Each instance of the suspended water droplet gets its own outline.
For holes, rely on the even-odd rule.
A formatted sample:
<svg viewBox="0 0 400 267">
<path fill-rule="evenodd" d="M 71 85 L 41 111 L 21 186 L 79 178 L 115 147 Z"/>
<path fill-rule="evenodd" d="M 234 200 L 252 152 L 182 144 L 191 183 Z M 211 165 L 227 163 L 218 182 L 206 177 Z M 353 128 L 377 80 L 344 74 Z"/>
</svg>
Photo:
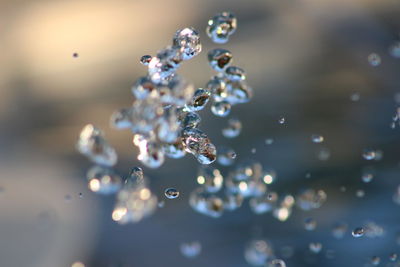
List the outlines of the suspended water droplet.
<svg viewBox="0 0 400 267">
<path fill-rule="evenodd" d="M 251 151 L 252 154 L 255 154 L 256 152 L 256 148 L 252 148 Z"/>
<path fill-rule="evenodd" d="M 225 75 L 227 79 L 234 82 L 246 80 L 246 75 L 245 71 L 241 68 L 234 66 L 228 66 L 225 71 Z"/>
<path fill-rule="evenodd" d="M 266 145 L 270 145 L 273 144 L 274 140 L 273 138 L 267 138 L 266 140 L 265 138 L 265 143 Z"/>
<path fill-rule="evenodd" d="M 381 63 L 381 57 L 376 53 L 371 53 L 368 57 L 368 61 L 371 66 L 375 67 L 380 65 Z"/>
<path fill-rule="evenodd" d="M 263 182 L 268 185 L 273 183 L 276 180 L 277 176 L 276 172 L 272 169 L 268 169 L 264 171 L 262 177 Z"/>
<path fill-rule="evenodd" d="M 286 267 L 286 263 L 283 260 L 279 259 L 275 259 L 268 261 L 268 262 L 266 266 L 267 267 Z"/>
<path fill-rule="evenodd" d="M 211 95 L 211 92 L 205 89 L 200 88 L 196 90 L 192 99 L 186 106 L 186 108 L 190 111 L 199 111 L 203 109 L 205 107 L 209 100 Z"/>
<path fill-rule="evenodd" d="M 181 54 L 183 60 L 188 60 L 196 56 L 201 52 L 202 48 L 200 41 L 200 37 L 198 32 L 193 28 L 189 27 L 191 28 L 185 28 L 177 31 L 174 36 L 173 39 L 173 45 L 178 48 Z"/>
<path fill-rule="evenodd" d="M 100 166 L 94 166 L 89 169 L 87 173 L 88 185 L 89 189 L 93 192 L 101 194 L 112 194 L 117 192 L 121 188 L 122 184 L 122 179 L 112 168 Z"/>
<path fill-rule="evenodd" d="M 318 254 L 322 249 L 322 244 L 318 242 L 312 242 L 309 244 L 309 248 L 312 253 Z"/>
<path fill-rule="evenodd" d="M 266 195 L 258 197 L 254 197 L 250 199 L 249 204 L 252 211 L 256 214 L 264 214 L 264 213 L 272 211 L 273 209 L 277 204 L 278 197 L 276 193 L 275 192 L 271 192 Z"/>
<path fill-rule="evenodd" d="M 391 253 L 389 256 L 389 260 L 393 262 L 395 262 L 396 261 L 398 257 L 397 253 Z"/>
<path fill-rule="evenodd" d="M 218 102 L 225 100 L 228 96 L 228 92 L 229 93 L 227 89 L 226 84 L 223 78 L 217 76 L 213 76 L 207 84 L 206 87 L 206 89 L 210 91 L 212 94 L 213 99 Z"/>
<path fill-rule="evenodd" d="M 208 25 L 206 29 L 207 34 L 211 39 L 213 42 L 221 44 L 229 41 L 229 36 L 233 34 L 235 31 L 237 27 L 237 20 L 234 14 L 229 12 L 223 12 L 217 14 L 211 19 L 208 21 Z"/>
<path fill-rule="evenodd" d="M 284 118 L 283 116 L 278 119 L 279 124 L 284 124 L 286 120 L 285 117 Z"/>
<path fill-rule="evenodd" d="M 201 252 L 202 246 L 201 248 L 201 243 L 197 241 L 194 241 L 190 242 L 186 242 L 181 244 L 180 246 L 180 250 L 182 255 L 188 258 L 194 258 L 198 256 Z"/>
<path fill-rule="evenodd" d="M 215 168 L 208 166 L 201 166 L 198 171 L 197 182 L 203 187 L 204 187 L 205 191 L 209 193 L 217 193 L 222 188 L 223 184 L 223 177 L 219 170 Z"/>
<path fill-rule="evenodd" d="M 190 194 L 189 201 L 190 206 L 196 211 L 200 213 L 214 218 L 218 218 L 222 216 L 224 209 L 224 203 L 222 199 L 214 195 L 207 192 L 206 192 L 204 188 L 198 188 Z"/>
<path fill-rule="evenodd" d="M 152 56 L 150 55 L 143 55 L 140 59 L 140 63 L 145 66 L 149 66 L 148 65 L 150 62 L 152 58 Z"/>
<path fill-rule="evenodd" d="M 348 227 L 346 223 L 338 222 L 333 226 L 332 231 L 333 236 L 338 239 L 342 239 L 345 235 L 347 231 Z"/>
<path fill-rule="evenodd" d="M 322 143 L 324 141 L 324 137 L 321 135 L 317 134 L 313 134 L 311 137 L 312 142 L 315 143 Z"/>
<path fill-rule="evenodd" d="M 227 122 L 228 122 L 228 126 L 222 129 L 222 133 L 224 137 L 229 138 L 233 138 L 237 137 L 240 133 L 242 128 L 242 124 L 239 119 L 234 118 L 230 118 Z"/>
<path fill-rule="evenodd" d="M 131 91 L 133 95 L 134 95 L 136 99 L 144 99 L 150 96 L 154 97 L 158 97 L 158 93 L 156 85 L 153 83 L 149 77 L 141 77 L 136 80 L 136 81 L 134 85 L 132 86 Z"/>
<path fill-rule="evenodd" d="M 367 160 L 371 160 L 375 159 L 376 153 L 376 151 L 372 149 L 371 149 L 367 148 L 369 149 L 364 149 L 363 153 L 362 154 L 363 158 Z"/>
<path fill-rule="evenodd" d="M 361 189 L 358 189 L 356 192 L 356 196 L 360 198 L 364 197 L 365 195 L 365 191 Z"/>
<path fill-rule="evenodd" d="M 179 197 L 179 191 L 177 189 L 173 188 L 167 188 L 164 193 L 167 198 L 170 199 L 174 199 Z"/>
<path fill-rule="evenodd" d="M 169 81 L 175 73 L 179 66 L 181 59 L 181 54 L 179 48 L 175 47 L 168 47 L 159 51 L 156 56 L 152 58 L 148 65 L 148 73 L 150 78 L 154 83 L 158 84 Z"/>
<path fill-rule="evenodd" d="M 244 253 L 245 258 L 248 263 L 255 266 L 261 266 L 267 263 L 267 261 L 273 258 L 274 256 L 272 245 L 268 242 L 264 240 L 252 240 L 246 245 Z"/>
<path fill-rule="evenodd" d="M 365 228 L 359 227 L 355 228 L 352 232 L 352 236 L 358 238 L 363 236 L 365 232 L 364 229 Z"/>
<path fill-rule="evenodd" d="M 218 48 L 216 49 L 210 50 L 208 53 L 208 61 L 211 67 L 215 70 L 219 72 L 225 71 L 223 70 L 227 67 L 228 67 L 231 62 L 233 57 L 231 52 L 225 49 Z"/>
<path fill-rule="evenodd" d="M 317 225 L 317 221 L 315 219 L 311 218 L 306 218 L 304 221 L 304 228 L 309 231 L 312 231 L 316 229 Z"/>
<path fill-rule="evenodd" d="M 226 101 L 223 101 L 219 102 L 214 102 L 211 107 L 211 110 L 213 114 L 220 117 L 224 117 L 228 116 L 231 110 L 231 104 L 230 104 Z"/>
<path fill-rule="evenodd" d="M 225 147 L 220 146 L 222 147 L 218 147 L 218 152 L 217 159 L 218 163 L 224 166 L 229 166 L 233 164 L 237 155 L 236 156 L 236 152 L 231 148 Z"/>
</svg>

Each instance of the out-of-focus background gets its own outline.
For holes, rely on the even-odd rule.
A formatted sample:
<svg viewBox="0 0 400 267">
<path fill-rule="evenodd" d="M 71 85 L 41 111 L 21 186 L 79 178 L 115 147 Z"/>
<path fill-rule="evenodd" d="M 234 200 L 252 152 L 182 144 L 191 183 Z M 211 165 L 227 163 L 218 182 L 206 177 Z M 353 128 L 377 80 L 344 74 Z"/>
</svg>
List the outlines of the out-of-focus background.
<svg viewBox="0 0 400 267">
<path fill-rule="evenodd" d="M 390 252 L 400 252 L 400 247 L 396 242 L 396 234 L 400 229 L 400 207 L 391 200 L 399 183 L 399 128 L 391 129 L 390 124 L 399 104 L 394 97 L 400 92 L 400 60 L 389 53 L 389 49 L 400 37 L 400 2 L 396 0 L 298 0 L 200 1 L 178 0 L 159 1 L 129 0 L 52 0 L 2 0 L 0 6 L 0 267 L 65 267 L 81 261 L 86 267 L 137 266 L 248 266 L 243 255 L 244 246 L 250 239 L 263 237 L 271 241 L 278 257 L 283 257 L 281 249 L 290 246 L 295 255 L 285 260 L 288 266 L 363 266 L 374 255 L 381 257 L 381 265 L 386 266 Z M 75 145 L 79 131 L 87 123 L 92 123 L 104 130 L 110 143 L 115 146 L 119 154 L 118 170 L 125 175 L 130 167 L 139 165 L 129 132 L 116 131 L 108 126 L 112 111 L 132 103 L 130 87 L 137 78 L 145 74 L 146 69 L 138 63 L 143 54 L 155 55 L 156 51 L 170 44 L 176 29 L 192 26 L 200 31 L 203 45 L 203 54 L 182 65 L 180 72 L 201 88 L 213 73 L 207 64 L 206 55 L 208 50 L 219 46 L 211 42 L 205 34 L 206 21 L 216 13 L 227 10 L 234 12 L 238 19 L 238 30 L 223 47 L 233 51 L 235 63 L 246 70 L 249 83 L 254 87 L 255 97 L 250 103 L 233 107 L 232 115 L 243 121 L 243 131 L 237 139 L 228 140 L 221 135 L 221 127 L 227 120 L 212 115 L 208 109 L 202 112 L 202 126 L 216 145 L 229 145 L 237 151 L 237 163 L 250 157 L 277 171 L 278 177 L 273 187 L 278 192 L 295 194 L 303 188 L 324 189 L 328 195 L 328 202 L 321 208 L 310 213 L 295 209 L 288 221 L 280 222 L 268 214 L 257 216 L 250 211 L 246 202 L 239 210 L 215 220 L 196 213 L 188 206 L 188 196 L 196 186 L 197 161 L 191 155 L 179 160 L 169 160 L 158 170 L 144 168 L 145 174 L 151 178 L 151 187 L 162 200 L 165 187 L 178 188 L 182 195 L 176 200 L 165 200 L 165 206 L 153 216 L 138 223 L 122 226 L 113 222 L 110 216 L 115 198 L 95 195 L 87 189 L 85 173 L 90 163 L 76 152 Z M 384 228 L 385 236 L 374 239 L 351 237 L 351 229 L 362 225 L 367 221 L 373 221 Z M 186 259 L 179 251 L 180 243 L 197 240 L 202 244 L 202 253 L 194 259 Z M 350 227 L 344 239 L 337 240 L 331 236 L 331 226 L 338 221 L 345 221 Z M 360 156 L 365 147 L 383 150 L 383 158 L 379 161 L 367 162 Z M 373 165 L 377 176 L 369 185 L 361 182 L 362 168 Z M 318 221 L 318 228 L 312 232 L 304 231 L 303 220 L 310 216 Z M 324 249 L 317 255 L 310 255 L 308 248 L 310 242 L 321 242 Z M 374 68 L 366 59 L 372 53 L 379 54 L 383 62 Z M 312 144 L 310 136 L 317 133 L 325 137 L 323 144 Z M 329 160 L 321 160 L 321 155 L 329 150 Z M 356 196 L 356 190 L 364 190 L 365 196 L 361 198 Z M 287 120 L 284 124 L 277 123 L 281 115 Z M 275 141 L 270 145 L 264 144 L 267 137 Z M 222 168 L 224 174 L 230 169 Z"/>
</svg>

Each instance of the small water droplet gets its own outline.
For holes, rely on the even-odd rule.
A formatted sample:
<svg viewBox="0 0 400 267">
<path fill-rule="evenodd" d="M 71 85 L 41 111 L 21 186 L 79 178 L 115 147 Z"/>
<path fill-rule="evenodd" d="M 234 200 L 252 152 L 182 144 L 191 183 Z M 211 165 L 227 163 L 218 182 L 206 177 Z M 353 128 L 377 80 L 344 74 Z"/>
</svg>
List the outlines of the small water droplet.
<svg viewBox="0 0 400 267">
<path fill-rule="evenodd" d="M 376 53 L 371 53 L 368 57 L 368 61 L 371 66 L 376 67 L 380 65 L 381 63 L 381 57 Z"/>
<path fill-rule="evenodd" d="M 352 236 L 358 238 L 363 236 L 365 232 L 364 228 L 360 227 L 355 228 L 352 232 Z"/>
<path fill-rule="evenodd" d="M 321 135 L 317 134 L 313 134 L 311 137 L 312 142 L 315 143 L 322 143 L 324 141 L 324 137 Z"/>
<path fill-rule="evenodd" d="M 179 192 L 177 189 L 173 188 L 167 188 L 164 193 L 167 198 L 169 199 L 173 199 L 178 198 L 180 193 Z"/>
</svg>

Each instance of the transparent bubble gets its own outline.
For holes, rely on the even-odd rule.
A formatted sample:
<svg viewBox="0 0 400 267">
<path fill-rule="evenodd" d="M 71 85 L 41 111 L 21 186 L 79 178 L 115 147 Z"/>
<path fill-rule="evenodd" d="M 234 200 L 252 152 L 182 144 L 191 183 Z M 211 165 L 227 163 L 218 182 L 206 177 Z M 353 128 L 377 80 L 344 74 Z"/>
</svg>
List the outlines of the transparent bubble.
<svg viewBox="0 0 400 267">
<path fill-rule="evenodd" d="M 233 138 L 237 137 L 240 133 L 242 129 L 242 125 L 241 121 L 235 118 L 231 118 L 227 120 L 228 125 L 224 128 L 222 129 L 222 133 L 224 137 L 229 138 Z"/>
<path fill-rule="evenodd" d="M 298 195 L 296 199 L 299 208 L 303 210 L 309 210 L 316 209 L 320 207 L 324 204 L 327 199 L 327 197 L 326 193 L 322 190 L 314 191 L 316 190 L 311 189 L 307 189 Z"/>
<path fill-rule="evenodd" d="M 198 129 L 194 128 L 188 128 L 188 127 L 183 129 L 182 133 L 182 137 L 184 142 L 186 151 L 195 155 L 199 154 L 205 144 L 210 142 L 209 138 L 208 137 L 205 133 Z"/>
<path fill-rule="evenodd" d="M 183 60 L 188 60 L 199 54 L 201 52 L 202 48 L 200 41 L 200 37 L 198 32 L 193 28 L 189 27 L 191 28 L 185 28 L 177 31 L 174 36 L 173 39 L 173 46 L 178 48 L 181 54 Z"/>
<path fill-rule="evenodd" d="M 196 90 L 192 99 L 186 106 L 186 108 L 190 111 L 198 111 L 203 109 L 207 104 L 210 98 L 211 94 L 211 92 L 205 89 L 200 88 Z"/>
<path fill-rule="evenodd" d="M 375 266 L 379 265 L 381 260 L 380 261 L 380 257 L 376 256 L 373 256 L 372 258 L 371 256 L 370 263 Z"/>
<path fill-rule="evenodd" d="M 180 50 L 175 47 L 168 47 L 158 52 L 156 56 L 152 58 L 148 65 L 148 73 L 150 78 L 154 83 L 159 84 L 167 81 L 172 78 L 178 68 L 181 61 L 181 57 Z"/>
<path fill-rule="evenodd" d="M 266 195 L 259 197 L 254 197 L 249 200 L 249 204 L 252 211 L 256 214 L 263 214 L 271 211 L 277 204 L 278 197 L 276 193 L 275 192 L 271 192 Z"/>
<path fill-rule="evenodd" d="M 240 194 L 244 197 L 259 197 L 265 194 L 266 190 L 266 185 L 261 180 L 261 174 L 262 170 L 257 162 L 253 164 L 242 164 L 238 165 L 234 171 L 230 172 L 225 182 L 226 187 L 229 192 L 236 194 Z"/>
<path fill-rule="evenodd" d="M 179 197 L 179 191 L 177 189 L 173 188 L 167 188 L 164 192 L 165 196 L 169 199 L 174 199 Z"/>
<path fill-rule="evenodd" d="M 208 166 L 201 166 L 198 171 L 197 182 L 203 187 L 204 187 L 205 191 L 209 193 L 217 193 L 222 188 L 223 184 L 223 177 L 219 170 L 215 168 Z"/>
<path fill-rule="evenodd" d="M 144 99 L 150 96 L 154 97 L 158 96 L 157 86 L 153 83 L 149 77 L 140 77 L 140 79 L 139 77 L 133 86 L 132 86 L 131 90 L 136 99 Z"/>
<path fill-rule="evenodd" d="M 380 65 L 381 63 L 381 57 L 376 53 L 371 53 L 368 57 L 368 61 L 371 66 L 375 67 Z"/>
<path fill-rule="evenodd" d="M 268 242 L 264 240 L 252 240 L 247 244 L 245 248 L 244 255 L 246 260 L 250 265 L 257 266 L 262 266 L 267 263 L 267 261 L 273 258 L 274 256 L 272 245 Z"/>
<path fill-rule="evenodd" d="M 275 208 L 272 215 L 280 221 L 285 221 L 291 216 L 292 212 L 292 208 L 295 203 L 295 201 L 294 197 L 290 195 L 285 195 L 282 200 L 279 204 L 277 208 Z"/>
<path fill-rule="evenodd" d="M 226 101 L 222 101 L 220 102 L 214 102 L 211 107 L 211 110 L 213 114 L 220 117 L 224 117 L 228 116 L 231 110 L 231 104 Z"/>
<path fill-rule="evenodd" d="M 145 66 L 149 66 L 148 65 L 150 62 L 152 58 L 152 56 L 150 55 L 143 55 L 140 59 L 140 63 Z"/>
<path fill-rule="evenodd" d="M 304 228 L 309 231 L 312 231 L 316 229 L 317 225 L 317 221 L 315 219 L 311 218 L 306 218 L 304 221 Z"/>
<path fill-rule="evenodd" d="M 206 87 L 206 89 L 210 91 L 212 94 L 213 99 L 218 102 L 221 101 L 225 100 L 228 96 L 228 91 L 226 85 L 226 84 L 223 78 L 217 76 L 213 76 L 207 84 Z"/>
<path fill-rule="evenodd" d="M 255 154 L 256 152 L 256 148 L 252 148 L 251 151 L 252 154 Z"/>
<path fill-rule="evenodd" d="M 165 205 L 165 201 L 160 201 L 159 203 L 158 201 L 158 206 L 159 208 L 163 208 Z"/>
<path fill-rule="evenodd" d="M 345 235 L 347 231 L 348 227 L 346 223 L 338 222 L 333 226 L 332 231 L 333 236 L 338 239 L 342 239 Z"/>
<path fill-rule="evenodd" d="M 207 34 L 211 39 L 213 42 L 221 44 L 229 41 L 229 36 L 233 34 L 235 31 L 237 27 L 237 20 L 234 14 L 230 12 L 223 12 L 217 14 L 211 19 L 208 21 L 208 25 L 206 29 Z"/>
<path fill-rule="evenodd" d="M 363 236 L 365 232 L 364 229 L 365 228 L 359 227 L 355 228 L 352 232 L 352 236 L 358 238 Z"/>
<path fill-rule="evenodd" d="M 311 137 L 312 142 L 315 143 L 322 143 L 324 141 L 324 137 L 321 135 L 317 134 L 313 134 Z"/>
<path fill-rule="evenodd" d="M 90 123 L 83 128 L 81 132 L 76 146 L 79 152 L 86 156 L 93 162 L 100 165 L 111 166 L 115 165 L 117 161 L 117 155 L 115 149 L 110 146 L 105 139 L 102 132 L 97 128 Z"/>
<path fill-rule="evenodd" d="M 369 149 L 364 149 L 363 153 L 362 154 L 363 158 L 367 160 L 371 160 L 375 159 L 376 155 L 376 151 L 372 149 L 371 149 L 367 148 Z"/>
<path fill-rule="evenodd" d="M 201 252 L 202 247 L 200 242 L 196 241 L 191 241 L 193 242 L 186 242 L 181 244 L 180 247 L 181 254 L 187 258 L 193 258 L 198 256 Z"/>
<path fill-rule="evenodd" d="M 390 46 L 389 51 L 390 55 L 396 58 L 400 58 L 400 41 L 397 41 L 395 42 Z"/>
<path fill-rule="evenodd" d="M 116 193 L 122 186 L 122 178 L 116 173 L 114 169 L 108 167 L 100 166 L 93 166 L 87 171 L 88 186 L 90 190 L 96 193 L 103 194 L 107 195 Z"/>
<path fill-rule="evenodd" d="M 198 188 L 190 194 L 189 201 L 190 206 L 196 211 L 200 213 L 214 218 L 218 218 L 222 216 L 224 209 L 224 203 L 222 199 L 212 194 L 206 192 L 204 188 Z"/>
<path fill-rule="evenodd" d="M 233 164 L 235 160 L 236 156 L 236 152 L 231 148 L 222 146 L 218 148 L 217 162 L 222 165 L 225 166 L 229 166 Z"/>
<path fill-rule="evenodd" d="M 234 66 L 228 66 L 225 71 L 225 75 L 227 79 L 234 82 L 241 81 L 245 80 L 246 78 L 246 74 L 244 70 L 238 67 Z"/>
<path fill-rule="evenodd" d="M 266 266 L 267 267 L 286 267 L 286 263 L 283 260 L 279 259 L 275 259 L 268 261 L 268 262 Z"/>
<path fill-rule="evenodd" d="M 225 49 L 218 48 L 216 49 L 210 50 L 208 53 L 208 61 L 211 67 L 215 70 L 219 72 L 221 72 L 225 70 L 225 68 L 229 66 L 231 62 L 233 57 L 231 52 Z"/>
<path fill-rule="evenodd" d="M 184 146 L 181 139 L 180 138 L 174 143 L 168 143 L 163 145 L 163 150 L 166 156 L 170 158 L 174 158 L 176 159 L 184 157 L 186 153 Z"/>
<path fill-rule="evenodd" d="M 312 242 L 309 244 L 309 248 L 312 253 L 318 254 L 322 249 L 322 244 L 318 242 Z"/>
</svg>

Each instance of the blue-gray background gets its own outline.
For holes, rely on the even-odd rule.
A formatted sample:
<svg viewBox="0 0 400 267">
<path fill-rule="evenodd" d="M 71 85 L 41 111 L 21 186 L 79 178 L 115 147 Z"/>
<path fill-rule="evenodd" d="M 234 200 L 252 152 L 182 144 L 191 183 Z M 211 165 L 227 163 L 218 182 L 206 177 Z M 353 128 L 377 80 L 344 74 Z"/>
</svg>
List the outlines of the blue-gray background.
<svg viewBox="0 0 400 267">
<path fill-rule="evenodd" d="M 391 200 L 399 182 L 399 130 L 389 127 L 397 106 L 394 95 L 400 91 L 400 60 L 391 57 L 388 51 L 390 45 L 400 38 L 400 3 L 396 0 L 298 0 L 200 1 L 178 0 L 159 1 L 129 0 L 57 0 L 51 1 L 1 0 L 0 8 L 0 267 L 65 267 L 78 260 L 90 267 L 115 266 L 153 267 L 157 266 L 247 266 L 243 256 L 244 244 L 252 238 L 265 237 L 272 242 L 279 257 L 279 248 L 287 245 L 295 247 L 295 255 L 286 261 L 288 266 L 362 266 L 373 254 L 382 257 L 382 265 L 386 264 L 390 252 L 400 252 L 396 239 L 400 217 L 400 208 Z M 234 107 L 232 114 L 243 121 L 243 132 L 238 138 L 229 141 L 221 136 L 221 127 L 227 120 L 212 116 L 208 110 L 201 113 L 203 120 L 201 127 L 217 145 L 231 145 L 238 154 L 237 162 L 250 157 L 277 171 L 278 179 L 273 188 L 282 193 L 295 193 L 304 188 L 324 189 L 328 195 L 328 202 L 319 210 L 304 213 L 296 208 L 288 222 L 279 222 L 269 214 L 258 216 L 252 214 L 246 202 L 241 209 L 215 220 L 193 212 L 187 202 L 190 191 L 194 189 L 198 164 L 190 155 L 180 160 L 169 160 L 158 170 L 143 169 L 151 179 L 151 187 L 162 200 L 165 187 L 176 187 L 182 193 L 178 200 L 170 200 L 153 216 L 135 225 L 119 226 L 111 220 L 114 197 L 100 197 L 88 191 L 84 175 L 90 163 L 74 151 L 76 138 L 83 125 L 90 122 L 105 130 L 107 138 L 117 148 L 120 158 L 118 168 L 121 173 L 138 164 L 129 133 L 109 129 L 109 116 L 116 108 L 131 105 L 130 85 L 146 71 L 138 62 L 141 55 L 152 54 L 169 44 L 176 29 L 191 25 L 202 33 L 203 53 L 190 62 L 185 62 L 180 72 L 201 88 L 213 73 L 206 64 L 206 51 L 217 46 L 206 37 L 204 30 L 208 19 L 216 13 L 225 10 L 233 11 L 238 16 L 238 30 L 224 47 L 233 51 L 235 63 L 246 70 L 256 95 L 250 103 Z M 385 228 L 385 237 L 353 239 L 349 231 L 343 240 L 335 240 L 329 231 L 336 221 L 346 221 L 351 229 L 361 225 L 371 219 Z M 179 252 L 180 242 L 199 240 L 203 248 L 201 255 L 193 260 L 186 259 Z M 367 147 L 382 149 L 384 158 L 371 164 L 361 158 L 362 150 Z M 378 173 L 371 184 L 361 183 L 361 169 L 367 165 L 373 165 Z M 323 252 L 311 259 L 307 252 L 309 242 L 322 242 Z M 319 222 L 315 233 L 303 230 L 303 220 L 310 215 Z M 382 65 L 374 68 L 368 64 L 367 57 L 374 51 L 382 57 Z M 319 161 L 316 154 L 320 148 L 329 148 L 332 157 L 326 161 Z M 326 137 L 324 144 L 313 144 L 309 138 L 316 132 Z M 335 250 L 335 259 L 326 259 L 325 252 L 329 249 Z M 365 190 L 365 198 L 357 198 L 354 193 L 359 189 Z M 349 96 L 359 92 L 360 100 L 354 103 Z M 264 142 L 266 138 L 274 138 L 274 143 L 267 147 Z M 280 116 L 287 118 L 284 125 L 277 124 Z M 341 193 L 340 186 L 346 186 L 347 192 Z M 304 178 L 309 171 L 311 179 Z M 256 154 L 249 152 L 256 147 Z"/>
</svg>

